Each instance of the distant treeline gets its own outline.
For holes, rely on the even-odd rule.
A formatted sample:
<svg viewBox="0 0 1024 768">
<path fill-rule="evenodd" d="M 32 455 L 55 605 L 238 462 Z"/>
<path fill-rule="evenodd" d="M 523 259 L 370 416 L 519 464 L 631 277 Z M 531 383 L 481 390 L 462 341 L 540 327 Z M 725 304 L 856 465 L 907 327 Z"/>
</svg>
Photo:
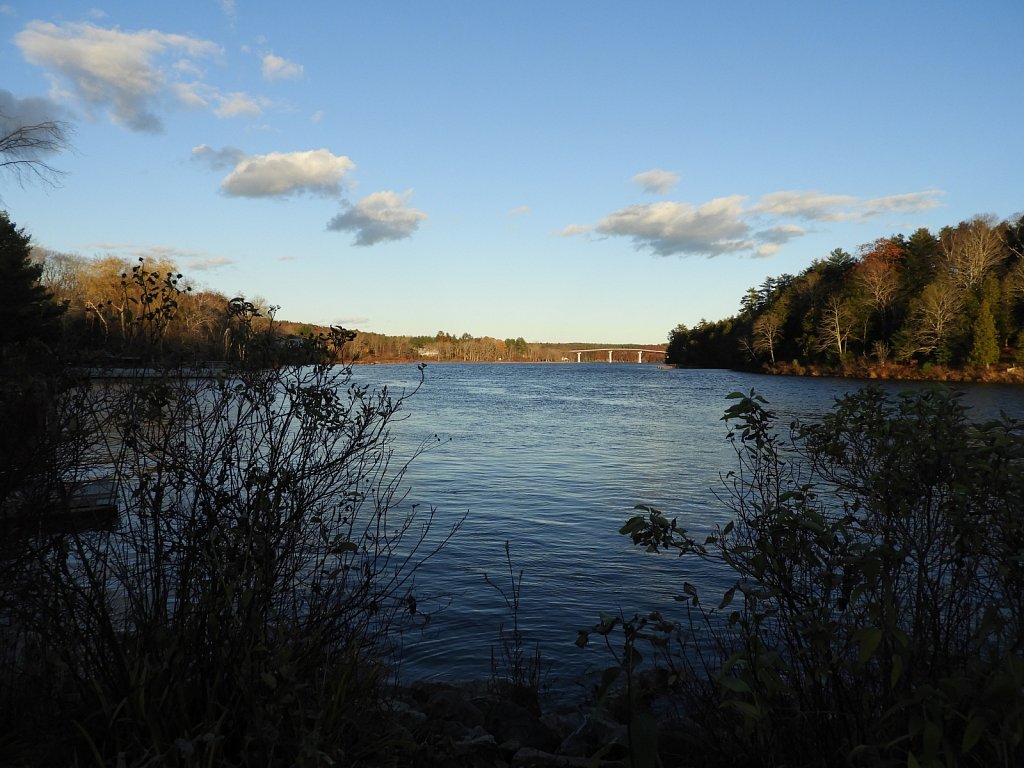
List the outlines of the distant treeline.
<svg viewBox="0 0 1024 768">
<path fill-rule="evenodd" d="M 798 370 L 807 365 L 833 370 L 901 364 L 907 366 L 982 369 L 999 364 L 1007 366 L 1024 361 L 1024 214 L 1004 222 L 985 215 L 941 229 L 937 235 L 922 227 L 908 237 L 898 233 L 861 246 L 856 256 L 837 248 L 827 258 L 816 260 L 799 274 L 770 277 L 744 294 L 738 314 L 719 321 L 702 321 L 693 329 L 680 324 L 670 334 L 668 361 L 683 366 Z"/>
<path fill-rule="evenodd" d="M 45 313 L 50 327 L 41 335 L 73 357 L 86 361 L 162 358 L 192 360 L 226 360 L 243 358 L 256 338 L 265 346 L 270 338 L 279 355 L 305 340 L 330 331 L 329 327 L 277 319 L 278 308 L 262 297 L 233 297 L 202 287 L 180 272 L 176 264 L 168 260 L 132 260 L 108 256 L 95 259 L 31 246 L 31 260 L 41 288 L 48 292 L 48 303 L 64 308 L 62 312 Z M 572 350 L 601 347 L 662 348 L 666 345 L 551 344 L 526 342 L 522 337 L 504 339 L 438 332 L 433 335 L 397 336 L 357 331 L 341 350 L 340 359 L 357 362 L 439 361 L 451 362 L 557 362 L 577 360 Z M 636 353 L 614 353 L 615 360 L 636 362 Z M 598 353 L 583 358 L 607 361 L 607 353 Z M 662 362 L 661 358 L 647 355 L 644 362 Z M 18 232 L 27 248 L 27 237 Z"/>
<path fill-rule="evenodd" d="M 344 347 L 346 355 L 358 361 L 376 361 L 417 360 L 447 362 L 575 362 L 577 357 L 574 351 L 591 348 L 664 349 L 665 345 L 636 344 L 534 343 L 525 341 L 522 337 L 503 339 L 491 337 L 474 337 L 467 333 L 456 336 L 439 330 L 434 336 L 390 336 L 382 334 L 361 332 Z M 620 362 L 636 362 L 636 352 L 613 352 L 613 360 Z M 607 352 L 584 354 L 583 361 L 608 361 Z M 664 362 L 659 356 L 645 356 L 644 362 Z M 307 325 L 299 330 L 312 329 Z"/>
</svg>

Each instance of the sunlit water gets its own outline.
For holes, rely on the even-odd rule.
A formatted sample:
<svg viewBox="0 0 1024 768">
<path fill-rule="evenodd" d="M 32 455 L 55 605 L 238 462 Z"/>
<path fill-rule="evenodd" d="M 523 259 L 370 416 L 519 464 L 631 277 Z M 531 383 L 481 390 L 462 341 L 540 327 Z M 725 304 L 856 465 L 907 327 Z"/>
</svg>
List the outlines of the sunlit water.
<svg viewBox="0 0 1024 768">
<path fill-rule="evenodd" d="M 684 580 L 694 583 L 711 599 L 722 591 L 722 576 L 693 561 L 635 550 L 617 531 L 638 503 L 658 507 L 692 531 L 702 531 L 727 518 L 727 511 L 714 492 L 723 488 L 720 475 L 736 466 L 722 417 L 728 392 L 758 390 L 785 424 L 794 416 L 811 417 L 825 413 L 837 397 L 866 383 L 852 380 L 761 376 L 720 370 L 665 370 L 649 364 L 553 364 L 436 364 L 427 367 L 425 384 L 406 406 L 407 419 L 394 428 L 398 456 L 409 454 L 422 441 L 442 440 L 414 461 L 406 478 L 410 490 L 406 503 L 437 507 L 440 529 L 468 514 L 459 534 L 418 576 L 419 593 L 449 596 L 450 604 L 432 618 L 425 632 L 406 636 L 403 669 L 405 678 L 486 679 L 500 624 L 512 621 L 501 595 L 483 579 L 486 574 L 509 592 L 504 546 L 509 541 L 515 570 L 523 572 L 519 624 L 531 643 L 539 643 L 550 687 L 564 692 L 587 682 L 593 671 L 609 665 L 610 657 L 600 647 L 576 648 L 577 630 L 594 625 L 600 612 L 631 614 L 656 608 L 669 617 L 680 614 L 676 596 Z M 980 418 L 1007 413 L 1024 418 L 1024 389 L 1004 386 L 965 386 L 967 403 Z M 356 380 L 401 391 L 419 381 L 415 365 L 357 367 Z M 891 383 L 881 385 L 894 392 L 921 385 Z"/>
</svg>

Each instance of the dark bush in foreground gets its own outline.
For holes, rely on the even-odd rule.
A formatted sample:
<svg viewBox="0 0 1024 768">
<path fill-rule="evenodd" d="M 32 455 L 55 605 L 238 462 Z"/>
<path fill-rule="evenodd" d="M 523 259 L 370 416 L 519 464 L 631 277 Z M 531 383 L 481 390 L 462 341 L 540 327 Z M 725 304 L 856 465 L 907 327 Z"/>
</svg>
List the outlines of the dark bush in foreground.
<svg viewBox="0 0 1024 768">
<path fill-rule="evenodd" d="M 647 507 L 621 530 L 650 551 L 672 550 L 733 574 L 733 585 L 709 606 L 690 583 L 681 592 L 690 617 L 684 625 L 671 625 L 658 615 L 606 619 L 591 631 L 608 637 L 621 624 L 627 648 L 621 663 L 633 680 L 638 645 L 650 641 L 669 669 L 665 675 L 683 714 L 687 751 L 709 764 L 812 765 L 1015 765 L 1024 762 L 1024 443 L 1020 425 L 1009 418 L 974 425 L 956 396 L 936 390 L 890 398 L 871 388 L 844 398 L 818 423 L 792 425 L 787 439 L 761 397 L 736 393 L 726 415 L 739 466 L 725 477 L 724 499 L 734 519 L 705 538 L 690 535 L 678 521 Z M 634 696 L 634 721 L 640 726 L 650 721 Z"/>
<path fill-rule="evenodd" d="M 392 466 L 389 430 L 405 399 L 354 385 L 349 369 L 320 364 L 195 376 L 195 371 L 142 372 L 135 377 L 69 387 L 52 403 L 51 423 L 61 431 L 62 482 L 71 485 L 98 471 L 112 482 L 121 522 L 107 529 L 52 532 L 38 497 L 17 511 L 19 531 L 8 536 L 0 594 L 3 625 L 0 661 L 0 715 L 5 720 L 0 754 L 19 765 L 344 765 L 388 751 L 388 729 L 382 727 L 396 633 L 419 619 L 426 600 L 416 601 L 413 580 L 418 564 L 442 546 L 452 531 L 431 534 L 432 512 L 417 515 L 399 505 L 402 468 Z"/>
</svg>

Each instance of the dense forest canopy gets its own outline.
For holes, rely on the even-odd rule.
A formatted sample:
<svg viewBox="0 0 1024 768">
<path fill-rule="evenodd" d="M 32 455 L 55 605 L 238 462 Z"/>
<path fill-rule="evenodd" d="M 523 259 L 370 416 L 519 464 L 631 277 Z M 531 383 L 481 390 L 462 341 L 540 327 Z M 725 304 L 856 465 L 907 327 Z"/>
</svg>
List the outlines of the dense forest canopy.
<svg viewBox="0 0 1024 768">
<path fill-rule="evenodd" d="M 814 366 L 845 370 L 850 365 L 884 366 L 893 362 L 914 366 L 940 365 L 956 368 L 984 368 L 1001 363 L 1010 364 L 1024 361 L 1024 213 L 1005 221 L 984 215 L 944 228 L 936 236 L 926 229 L 880 238 L 859 248 L 856 256 L 838 248 L 796 275 L 782 274 L 746 291 L 737 315 L 715 322 L 703 320 L 693 329 L 680 324 L 669 335 L 668 361 L 679 365 L 701 367 L 768 368 Z"/>
</svg>

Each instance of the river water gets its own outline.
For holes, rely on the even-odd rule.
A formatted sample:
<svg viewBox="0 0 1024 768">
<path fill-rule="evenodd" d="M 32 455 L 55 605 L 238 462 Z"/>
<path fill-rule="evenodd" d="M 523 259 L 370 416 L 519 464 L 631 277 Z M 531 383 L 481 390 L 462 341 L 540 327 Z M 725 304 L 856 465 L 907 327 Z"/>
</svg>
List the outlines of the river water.
<svg viewBox="0 0 1024 768">
<path fill-rule="evenodd" d="M 423 631 L 406 635 L 402 669 L 405 678 L 486 679 L 499 626 L 512 618 L 499 592 L 485 581 L 485 575 L 509 592 L 504 546 L 509 541 L 514 570 L 523 572 L 519 623 L 529 642 L 539 644 L 548 686 L 562 693 L 587 682 L 612 660 L 599 645 L 576 648 L 577 630 L 596 624 L 600 612 L 631 614 L 656 609 L 671 617 L 680 613 L 673 598 L 689 580 L 715 601 L 725 582 L 698 562 L 637 550 L 617 531 L 638 503 L 658 507 L 691 531 L 701 531 L 729 518 L 714 490 L 723 488 L 720 475 L 736 466 L 722 417 L 729 392 L 758 390 L 783 423 L 826 413 L 836 398 L 867 383 L 855 380 L 764 376 L 720 370 L 665 370 L 653 365 L 592 363 L 588 364 L 435 364 L 427 367 L 424 386 L 407 402 L 406 418 L 393 429 L 397 456 L 407 456 L 424 440 L 435 446 L 413 462 L 406 478 L 410 493 L 403 503 L 435 507 L 441 529 L 466 515 L 463 527 L 442 552 L 424 567 L 417 580 L 421 604 L 428 610 L 442 606 Z M 960 385 L 973 414 L 986 418 L 1002 412 L 1024 419 L 1024 389 L 1010 386 Z M 415 386 L 419 375 L 414 364 L 356 368 L 356 380 L 398 391 Z M 880 385 L 893 392 L 921 385 L 896 382 Z"/>
</svg>

